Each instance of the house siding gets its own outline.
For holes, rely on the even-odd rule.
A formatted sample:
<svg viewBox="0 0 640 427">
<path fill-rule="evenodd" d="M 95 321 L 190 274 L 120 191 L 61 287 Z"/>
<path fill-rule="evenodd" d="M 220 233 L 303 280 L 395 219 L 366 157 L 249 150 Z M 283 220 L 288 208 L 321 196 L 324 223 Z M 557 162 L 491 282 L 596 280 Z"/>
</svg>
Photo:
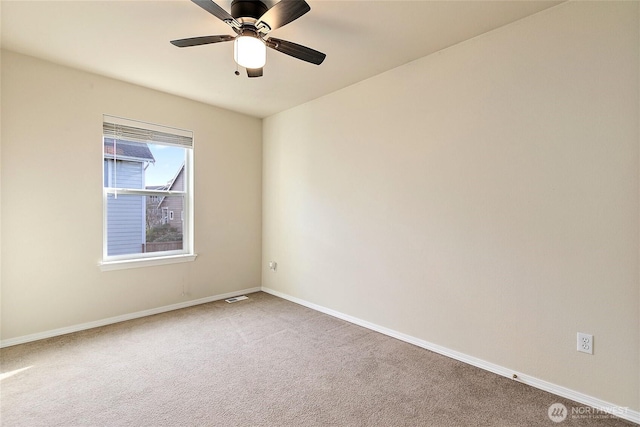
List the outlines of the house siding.
<svg viewBox="0 0 640 427">
<path fill-rule="evenodd" d="M 108 194 L 107 199 L 107 252 L 109 256 L 138 253 L 142 252 L 142 245 L 145 241 L 145 225 L 144 221 L 145 203 L 145 196 L 119 195 Z M 143 163 L 117 160 L 116 165 L 116 174 L 113 173 L 113 160 L 105 160 L 105 181 L 113 187 L 124 188 L 144 188 L 144 172 Z"/>
<path fill-rule="evenodd" d="M 169 212 L 173 212 L 173 220 L 169 215 L 169 224 L 171 227 L 175 227 L 181 230 L 183 222 L 182 217 L 182 213 L 184 209 L 183 204 L 184 198 L 180 197 L 166 197 L 161 204 L 161 208 L 168 207 Z M 182 168 L 170 189 L 176 191 L 184 191 L 184 168 Z"/>
</svg>

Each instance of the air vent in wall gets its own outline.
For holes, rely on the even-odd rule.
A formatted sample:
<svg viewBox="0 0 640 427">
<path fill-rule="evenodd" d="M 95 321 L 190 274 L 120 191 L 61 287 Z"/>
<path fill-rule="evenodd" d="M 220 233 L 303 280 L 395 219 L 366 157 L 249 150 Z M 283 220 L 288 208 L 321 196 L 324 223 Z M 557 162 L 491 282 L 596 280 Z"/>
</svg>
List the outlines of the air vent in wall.
<svg viewBox="0 0 640 427">
<path fill-rule="evenodd" d="M 248 299 L 248 297 L 244 295 L 240 296 L 239 296 L 226 299 L 224 300 L 228 303 L 232 303 Z"/>
</svg>

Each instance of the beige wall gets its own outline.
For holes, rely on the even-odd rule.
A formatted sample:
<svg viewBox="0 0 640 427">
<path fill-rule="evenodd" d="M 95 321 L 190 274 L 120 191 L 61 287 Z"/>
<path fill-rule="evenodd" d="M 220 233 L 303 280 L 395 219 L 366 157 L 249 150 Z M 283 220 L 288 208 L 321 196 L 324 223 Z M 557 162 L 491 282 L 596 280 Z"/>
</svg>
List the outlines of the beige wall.
<svg viewBox="0 0 640 427">
<path fill-rule="evenodd" d="M 2 336 L 3 340 L 244 289 L 260 286 L 261 230 L 261 120 L 147 89 L 9 52 L 3 51 L 2 56 L 2 285 Z M 98 266 L 102 253 L 102 113 L 192 130 L 195 138 L 195 249 L 199 256 L 195 262 L 117 271 L 101 272 Z"/>
<path fill-rule="evenodd" d="M 640 409 L 639 331 L 639 15 L 637 2 L 574 2 L 565 4 L 383 74 L 301 106 L 265 119 L 263 134 L 263 286 L 564 387 L 635 410 Z M 576 332 L 595 334 L 595 354 L 591 356 L 576 351 Z M 267 270 L 269 260 L 278 261 L 277 273 Z"/>
</svg>

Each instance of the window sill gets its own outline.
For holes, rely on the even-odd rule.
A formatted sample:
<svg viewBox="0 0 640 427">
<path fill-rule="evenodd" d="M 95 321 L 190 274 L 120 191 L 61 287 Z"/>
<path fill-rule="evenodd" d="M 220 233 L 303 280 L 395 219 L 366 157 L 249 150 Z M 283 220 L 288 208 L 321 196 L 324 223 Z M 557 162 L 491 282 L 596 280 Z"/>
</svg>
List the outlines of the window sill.
<svg viewBox="0 0 640 427">
<path fill-rule="evenodd" d="M 136 259 L 113 261 L 104 261 L 99 264 L 101 271 L 108 271 L 125 269 L 145 267 L 170 264 L 187 262 L 191 262 L 195 260 L 198 254 L 187 254 L 185 255 L 177 255 L 140 259 Z"/>
</svg>

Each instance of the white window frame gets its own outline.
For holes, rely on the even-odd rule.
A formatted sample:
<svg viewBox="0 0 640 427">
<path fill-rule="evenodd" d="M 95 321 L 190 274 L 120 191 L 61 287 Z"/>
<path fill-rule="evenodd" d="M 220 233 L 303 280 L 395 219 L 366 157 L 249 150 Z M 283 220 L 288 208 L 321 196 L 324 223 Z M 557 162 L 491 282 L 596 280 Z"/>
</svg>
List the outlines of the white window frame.
<svg viewBox="0 0 640 427">
<path fill-rule="evenodd" d="M 104 187 L 104 178 L 102 180 L 103 194 L 103 252 L 102 261 L 98 264 L 102 271 L 151 266 L 193 261 L 198 257 L 194 250 L 194 187 L 193 183 L 194 171 L 194 144 L 193 132 L 181 129 L 118 117 L 104 114 L 103 119 L 103 145 L 105 137 L 110 137 L 112 130 L 132 128 L 142 129 L 149 132 L 139 142 L 178 146 L 186 149 L 184 176 L 184 191 L 134 189 L 111 187 Z M 108 255 L 107 227 L 107 198 L 109 194 L 149 196 L 174 196 L 178 195 L 184 197 L 183 208 L 183 246 L 182 250 L 140 253 L 121 255 Z M 180 142 L 172 143 L 163 140 L 154 139 L 154 135 L 165 135 L 169 134 L 176 135 Z M 102 173 L 104 177 L 104 154 L 102 154 Z M 123 139 L 132 140 L 131 136 L 124 136 Z M 190 139 L 190 146 L 186 145 L 188 139 Z"/>
</svg>

